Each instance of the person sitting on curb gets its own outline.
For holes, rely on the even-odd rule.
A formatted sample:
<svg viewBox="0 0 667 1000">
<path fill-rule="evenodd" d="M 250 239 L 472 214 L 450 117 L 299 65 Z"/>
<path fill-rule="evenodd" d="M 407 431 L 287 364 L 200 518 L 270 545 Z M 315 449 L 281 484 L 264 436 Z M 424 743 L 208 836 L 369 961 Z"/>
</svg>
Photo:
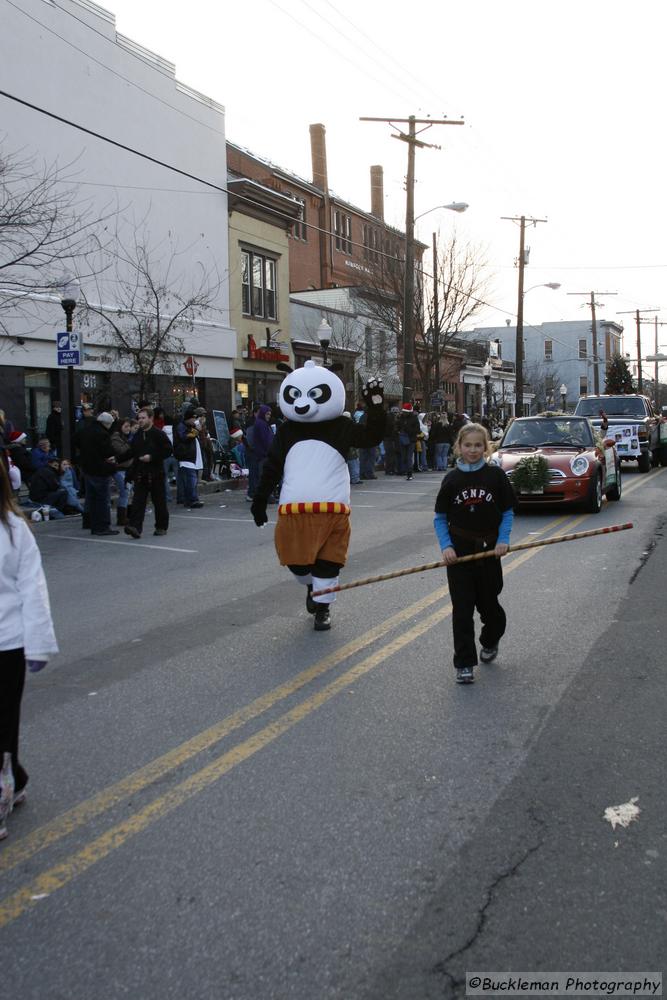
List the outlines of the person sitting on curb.
<svg viewBox="0 0 667 1000">
<path fill-rule="evenodd" d="M 49 506 L 64 515 L 67 511 L 68 494 L 66 489 L 61 486 L 59 478 L 60 462 L 54 455 L 47 464 L 35 470 L 31 478 L 29 494 L 31 502 Z"/>
</svg>

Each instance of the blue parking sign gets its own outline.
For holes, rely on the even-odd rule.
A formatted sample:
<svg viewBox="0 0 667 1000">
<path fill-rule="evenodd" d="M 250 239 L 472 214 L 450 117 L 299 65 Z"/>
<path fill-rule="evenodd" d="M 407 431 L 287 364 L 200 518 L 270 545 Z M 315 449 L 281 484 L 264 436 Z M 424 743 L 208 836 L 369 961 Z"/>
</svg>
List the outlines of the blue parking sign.
<svg viewBox="0 0 667 1000">
<path fill-rule="evenodd" d="M 59 332 L 57 335 L 57 366 L 80 366 L 81 362 L 81 351 L 80 334 L 76 331 L 69 332 Z"/>
</svg>

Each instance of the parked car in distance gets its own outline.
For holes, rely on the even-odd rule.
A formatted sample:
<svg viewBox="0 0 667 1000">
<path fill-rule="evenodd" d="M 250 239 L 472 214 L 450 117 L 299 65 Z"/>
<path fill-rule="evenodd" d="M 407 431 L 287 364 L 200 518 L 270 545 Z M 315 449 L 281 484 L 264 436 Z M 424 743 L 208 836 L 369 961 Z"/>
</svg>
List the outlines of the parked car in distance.
<svg viewBox="0 0 667 1000">
<path fill-rule="evenodd" d="M 588 418 L 562 414 L 545 414 L 540 416 L 517 418 L 508 426 L 490 462 L 503 468 L 512 483 L 518 472 L 517 468 L 524 459 L 534 456 L 541 456 L 548 466 L 547 483 L 534 489 L 524 489 L 513 484 L 517 506 L 532 504 L 583 504 L 590 513 L 599 513 L 603 496 L 612 501 L 620 500 L 622 491 L 620 463 L 613 441 L 604 441 L 595 433 Z"/>
<path fill-rule="evenodd" d="M 649 472 L 653 465 L 667 465 L 667 445 L 660 442 L 660 419 L 654 410 L 649 398 L 640 394 L 614 395 L 601 395 L 587 395 L 580 398 L 574 411 L 575 415 L 587 416 L 596 428 L 600 428 L 607 436 L 615 439 L 618 456 L 623 461 L 637 460 L 639 472 Z"/>
</svg>

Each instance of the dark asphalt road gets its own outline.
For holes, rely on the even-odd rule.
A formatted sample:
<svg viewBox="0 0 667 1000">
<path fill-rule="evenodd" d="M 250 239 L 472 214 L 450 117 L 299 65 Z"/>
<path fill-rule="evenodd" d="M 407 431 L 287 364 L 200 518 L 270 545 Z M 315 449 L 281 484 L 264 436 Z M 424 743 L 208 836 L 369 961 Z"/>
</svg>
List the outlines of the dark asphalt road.
<svg viewBox="0 0 667 1000">
<path fill-rule="evenodd" d="M 31 773 L 30 801 L 10 818 L 10 837 L 0 849 L 0 943 L 6 994 L 26 1000 L 192 997 L 198 1000 L 370 1000 L 459 996 L 466 970 L 660 969 L 665 937 L 664 676 L 664 594 L 667 475 L 662 469 L 645 476 L 627 470 L 625 499 L 592 516 L 543 512 L 518 518 L 513 541 L 633 519 L 634 531 L 508 557 L 504 598 L 511 626 L 496 664 L 480 669 L 478 684 L 466 689 L 453 684 L 449 607 L 440 570 L 340 595 L 331 633 L 314 634 L 298 588 L 276 564 L 270 527 L 257 531 L 241 496 L 220 493 L 195 515 L 178 514 L 166 539 L 91 541 L 69 521 L 37 526 L 61 644 L 61 656 L 27 685 L 22 754 Z M 349 579 L 437 558 L 431 514 L 439 478 L 428 474 L 409 484 L 384 478 L 355 491 Z M 612 830 L 602 813 L 638 795 L 641 817 L 626 830 Z"/>
</svg>

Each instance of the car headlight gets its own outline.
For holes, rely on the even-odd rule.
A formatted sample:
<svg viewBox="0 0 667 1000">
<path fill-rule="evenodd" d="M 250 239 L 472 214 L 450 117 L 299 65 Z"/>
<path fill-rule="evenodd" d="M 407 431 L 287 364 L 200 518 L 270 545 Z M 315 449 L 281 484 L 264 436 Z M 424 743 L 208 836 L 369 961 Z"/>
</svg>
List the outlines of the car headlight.
<svg viewBox="0 0 667 1000">
<path fill-rule="evenodd" d="M 589 460 L 582 454 L 571 459 L 570 466 L 572 473 L 576 476 L 583 476 L 587 471 L 589 467 Z"/>
</svg>

